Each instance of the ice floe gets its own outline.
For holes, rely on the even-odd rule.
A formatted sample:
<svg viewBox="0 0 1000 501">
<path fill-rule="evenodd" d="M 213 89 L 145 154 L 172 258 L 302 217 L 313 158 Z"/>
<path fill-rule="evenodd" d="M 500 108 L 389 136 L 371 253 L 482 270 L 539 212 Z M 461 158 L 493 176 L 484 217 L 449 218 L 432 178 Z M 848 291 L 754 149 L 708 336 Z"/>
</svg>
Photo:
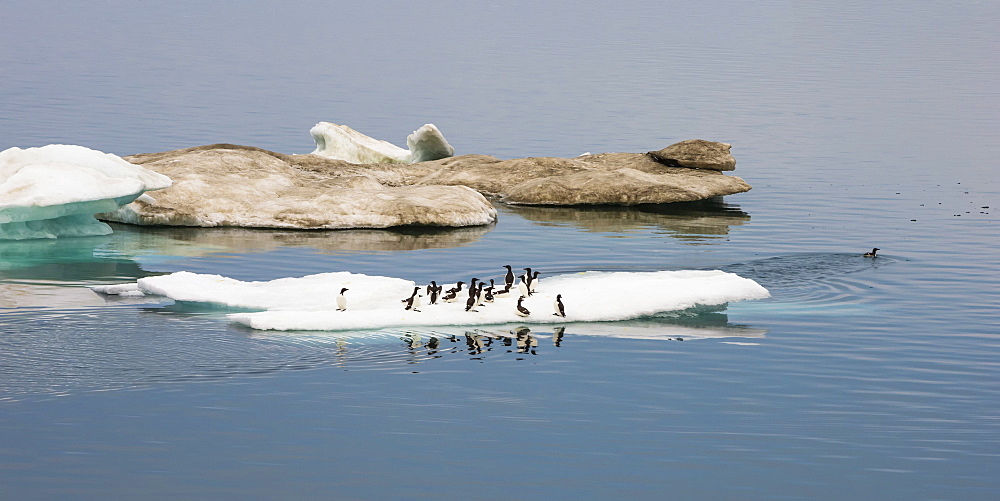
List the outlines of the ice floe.
<svg viewBox="0 0 1000 501">
<path fill-rule="evenodd" d="M 70 236 L 104 235 L 111 233 L 111 228 L 94 217 L 95 213 L 111 211 L 131 202 L 147 191 L 169 187 L 172 183 L 168 177 L 130 163 L 117 156 L 75 145 L 50 145 L 36 148 L 11 148 L 0 152 L 0 239 L 16 240 Z"/>
<path fill-rule="evenodd" d="M 164 296 L 179 302 L 202 303 L 210 306 L 251 311 L 228 314 L 229 319 L 256 329 L 273 330 L 326 330 L 330 331 L 372 329 L 399 326 L 493 325 L 512 323 L 536 323 L 603 322 L 636 319 L 699 306 L 708 306 L 769 297 L 768 291 L 752 280 L 721 271 L 686 270 L 649 272 L 586 272 L 543 277 L 535 294 L 522 302 L 532 312 L 527 318 L 516 315 L 516 292 L 466 312 L 467 290 L 459 294 L 459 300 L 451 303 L 428 304 L 426 296 L 419 311 L 406 311 L 402 302 L 419 285 L 406 279 L 337 272 L 259 282 L 245 282 L 222 276 L 182 272 L 140 279 L 136 284 L 95 287 L 95 291 L 107 294 L 152 294 Z M 348 311 L 336 311 L 335 296 L 343 288 L 347 288 Z M 554 316 L 553 300 L 560 293 L 566 309 L 566 318 Z"/>
</svg>

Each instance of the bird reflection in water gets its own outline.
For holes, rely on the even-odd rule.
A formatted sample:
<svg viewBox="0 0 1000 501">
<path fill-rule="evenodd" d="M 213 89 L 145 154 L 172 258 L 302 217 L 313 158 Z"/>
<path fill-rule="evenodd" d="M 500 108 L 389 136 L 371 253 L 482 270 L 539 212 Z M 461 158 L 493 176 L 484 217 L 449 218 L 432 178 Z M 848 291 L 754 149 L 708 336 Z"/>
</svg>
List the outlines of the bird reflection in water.
<svg viewBox="0 0 1000 501">
<path fill-rule="evenodd" d="M 426 338 L 415 332 L 409 332 L 399 337 L 411 355 L 417 355 L 425 349 L 427 355 L 437 359 L 441 356 L 440 351 L 451 352 L 456 352 L 456 347 L 448 348 L 447 343 L 458 344 L 464 343 L 468 354 L 475 360 L 481 360 L 484 353 L 492 351 L 496 347 L 506 348 L 506 353 L 538 355 L 539 339 L 527 326 L 521 326 L 505 331 L 495 331 L 479 329 L 465 331 L 463 335 L 450 335 L 439 337 L 432 336 Z M 565 326 L 554 327 L 552 334 L 553 346 L 560 347 L 565 333 Z"/>
</svg>

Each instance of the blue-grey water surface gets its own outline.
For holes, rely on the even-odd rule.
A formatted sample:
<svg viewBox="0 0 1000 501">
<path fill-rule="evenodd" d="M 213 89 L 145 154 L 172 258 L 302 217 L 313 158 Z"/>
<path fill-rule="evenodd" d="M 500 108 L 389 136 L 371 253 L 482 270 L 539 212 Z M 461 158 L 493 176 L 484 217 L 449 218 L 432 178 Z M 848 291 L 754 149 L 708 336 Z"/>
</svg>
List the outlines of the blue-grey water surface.
<svg viewBox="0 0 1000 501">
<path fill-rule="evenodd" d="M 115 226 L 110 236 L 46 241 L 0 242 L 0 499 L 626 499 L 996 499 L 1000 494 L 1000 236 L 998 232 L 1000 133 L 1000 6 L 995 2 L 739 2 L 721 0 L 688 5 L 658 2 L 374 2 L 7 2 L 0 21 L 0 149 L 68 142 L 122 155 L 231 141 L 293 154 L 312 151 L 308 129 L 318 121 L 341 123 L 397 144 L 423 123 L 435 123 L 460 153 L 488 153 L 504 158 L 658 149 L 684 138 L 731 142 L 738 170 L 754 190 L 720 200 L 656 207 L 539 208 L 499 205 L 496 225 L 466 229 L 320 232 Z M 759 281 L 774 297 L 705 311 L 620 323 L 536 328 L 526 343 L 453 328 L 344 333 L 255 331 L 227 323 L 222 312 L 161 301 L 103 298 L 86 287 L 183 270 L 255 281 L 341 270 L 427 281 L 499 276 L 503 263 L 553 274 L 590 270 L 723 269 Z M 883 249 L 875 260 L 860 255 L 874 246 Z"/>
</svg>

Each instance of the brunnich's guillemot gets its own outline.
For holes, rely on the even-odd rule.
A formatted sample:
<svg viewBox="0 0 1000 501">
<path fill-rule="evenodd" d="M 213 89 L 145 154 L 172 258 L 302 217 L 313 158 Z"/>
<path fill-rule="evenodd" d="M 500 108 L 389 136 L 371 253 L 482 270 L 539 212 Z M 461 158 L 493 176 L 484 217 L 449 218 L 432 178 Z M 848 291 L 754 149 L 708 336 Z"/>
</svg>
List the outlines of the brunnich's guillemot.
<svg viewBox="0 0 1000 501">
<path fill-rule="evenodd" d="M 531 295 L 530 290 L 528 286 L 526 281 L 527 279 L 525 275 L 519 275 L 520 280 L 517 285 L 520 295 L 526 297 Z"/>
<path fill-rule="evenodd" d="M 564 305 L 561 299 L 561 294 L 557 294 L 554 303 L 554 307 L 555 311 L 554 315 L 560 317 L 565 317 Z"/>
<path fill-rule="evenodd" d="M 523 295 L 518 298 L 516 309 L 516 314 L 523 317 L 526 317 L 530 315 L 530 311 L 525 307 L 524 307 L 522 303 L 525 298 Z"/>
<path fill-rule="evenodd" d="M 436 285 L 436 282 L 432 280 L 430 284 L 426 287 L 426 292 L 429 299 L 429 304 L 435 304 L 441 291 L 442 287 Z"/>
<path fill-rule="evenodd" d="M 337 307 L 337 311 L 346 311 L 347 301 L 345 295 L 344 297 L 344 292 L 348 291 L 348 288 L 342 288 L 340 292 L 337 294 L 336 299 Z"/>
<path fill-rule="evenodd" d="M 509 290 L 514 284 L 515 278 L 511 265 L 504 265 L 503 267 L 507 270 L 504 277 L 505 283 L 505 289 Z"/>
<path fill-rule="evenodd" d="M 877 257 L 877 252 L 881 249 L 877 248 L 873 248 L 871 252 L 868 252 L 863 255 L 865 257 L 873 257 L 871 258 Z"/>
<path fill-rule="evenodd" d="M 540 272 L 536 271 L 535 271 L 532 276 L 530 282 L 528 283 L 529 289 L 529 291 L 533 294 L 536 290 L 537 285 L 538 281 L 538 276 Z"/>
<path fill-rule="evenodd" d="M 448 302 L 455 302 L 459 293 L 460 293 L 465 282 L 459 281 L 454 288 L 449 289 L 446 293 L 442 298 L 443 301 Z"/>
<path fill-rule="evenodd" d="M 410 297 L 400 301 L 406 304 L 404 310 L 410 310 L 419 312 L 420 310 L 416 309 L 420 306 L 419 296 L 418 293 L 421 287 L 414 287 L 414 291 Z"/>
</svg>

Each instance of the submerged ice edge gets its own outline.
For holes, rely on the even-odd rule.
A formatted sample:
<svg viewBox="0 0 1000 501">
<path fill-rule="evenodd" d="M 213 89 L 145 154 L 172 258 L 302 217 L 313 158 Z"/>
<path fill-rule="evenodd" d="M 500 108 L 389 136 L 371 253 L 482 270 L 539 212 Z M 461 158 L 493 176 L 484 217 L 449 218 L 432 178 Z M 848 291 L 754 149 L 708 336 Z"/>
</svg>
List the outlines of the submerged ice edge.
<svg viewBox="0 0 1000 501">
<path fill-rule="evenodd" d="M 141 279 L 135 284 L 95 287 L 96 292 L 121 295 L 156 294 L 178 301 L 260 311 L 231 313 L 228 319 L 259 330 L 313 330 L 336 331 L 375 329 L 391 327 L 478 325 L 517 323 L 542 324 L 631 320 L 698 306 L 709 306 L 769 297 L 769 292 L 753 280 L 717 270 L 685 270 L 648 272 L 588 272 L 560 275 L 539 280 L 537 291 L 521 300 L 522 312 L 517 309 L 519 294 L 516 287 L 508 294 L 489 303 L 484 299 L 469 303 L 469 289 L 463 289 L 452 302 L 433 304 L 424 295 L 426 288 L 404 279 L 339 272 L 273 280 L 268 282 L 244 282 L 221 276 L 183 272 Z M 566 316 L 555 316 L 557 294 L 564 305 Z M 413 295 L 415 289 L 419 292 L 414 305 L 408 309 L 405 300 Z M 344 311 L 340 311 L 336 295 L 344 289 Z"/>
</svg>

